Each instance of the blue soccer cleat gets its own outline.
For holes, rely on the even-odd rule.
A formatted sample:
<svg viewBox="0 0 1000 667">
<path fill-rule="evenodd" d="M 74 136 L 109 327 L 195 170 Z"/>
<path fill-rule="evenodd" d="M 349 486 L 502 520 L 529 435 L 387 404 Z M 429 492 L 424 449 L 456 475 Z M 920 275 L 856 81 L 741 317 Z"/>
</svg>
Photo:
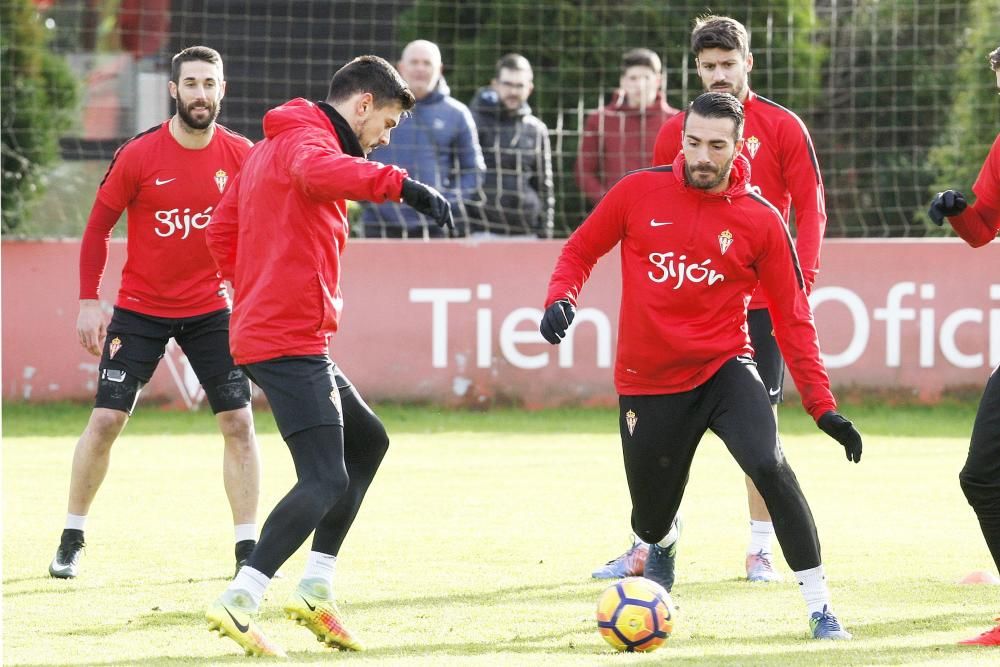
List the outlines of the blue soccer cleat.
<svg viewBox="0 0 1000 667">
<path fill-rule="evenodd" d="M 663 547 L 658 544 L 650 544 L 643 576 L 661 585 L 667 592 L 671 592 L 675 577 L 675 571 L 677 547 L 682 526 L 679 517 L 675 517 L 673 524 L 677 529 L 678 539 L 668 547 Z"/>
<path fill-rule="evenodd" d="M 772 554 L 762 550 L 754 554 L 747 555 L 746 560 L 746 566 L 747 580 L 750 582 L 756 582 L 769 583 L 782 581 L 782 575 L 773 568 Z"/>
<path fill-rule="evenodd" d="M 825 605 L 822 612 L 814 612 L 809 619 L 810 628 L 814 639 L 844 640 L 848 640 L 852 639 L 852 635 L 841 626 L 839 621 L 828 607 Z"/>
<path fill-rule="evenodd" d="M 616 579 L 643 575 L 648 554 L 649 546 L 642 541 L 636 540 L 631 547 L 619 556 L 594 570 L 591 575 L 594 579 Z"/>
</svg>

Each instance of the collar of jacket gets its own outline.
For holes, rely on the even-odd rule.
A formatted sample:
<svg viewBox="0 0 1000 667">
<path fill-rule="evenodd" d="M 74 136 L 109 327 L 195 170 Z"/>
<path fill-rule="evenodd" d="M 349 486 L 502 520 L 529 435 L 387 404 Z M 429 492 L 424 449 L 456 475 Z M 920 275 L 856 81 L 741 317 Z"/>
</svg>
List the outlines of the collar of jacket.
<svg viewBox="0 0 1000 667">
<path fill-rule="evenodd" d="M 322 110 L 330 121 L 336 133 L 345 152 L 354 157 L 366 157 L 358 138 L 346 120 L 330 105 L 324 101 L 319 101 L 317 104 L 318 108 Z"/>
<path fill-rule="evenodd" d="M 750 176 L 751 166 L 749 161 L 741 152 L 734 157 L 729 177 L 729 185 L 725 191 L 713 193 L 690 186 L 687 181 L 685 167 L 686 163 L 683 151 L 680 151 L 672 164 L 672 170 L 674 177 L 678 179 L 689 192 L 696 193 L 706 197 L 720 197 L 731 199 L 744 196 L 750 193 Z"/>
</svg>

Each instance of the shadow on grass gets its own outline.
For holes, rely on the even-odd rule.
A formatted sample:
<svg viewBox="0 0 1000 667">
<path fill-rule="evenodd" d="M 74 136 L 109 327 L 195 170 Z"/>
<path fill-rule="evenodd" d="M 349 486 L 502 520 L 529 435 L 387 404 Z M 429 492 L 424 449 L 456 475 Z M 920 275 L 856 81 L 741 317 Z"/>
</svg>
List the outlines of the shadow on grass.
<svg viewBox="0 0 1000 667">
<path fill-rule="evenodd" d="M 711 634 L 692 635 L 669 645 L 656 654 L 682 665 L 745 665 L 749 662 L 775 664 L 857 665 L 907 664 L 974 655 L 968 647 L 961 647 L 951 642 L 905 646 L 897 645 L 928 633 L 957 633 L 984 620 L 980 611 L 906 616 L 889 621 L 850 624 L 849 629 L 855 634 L 856 642 L 833 642 L 820 644 L 808 638 L 803 622 L 802 632 L 778 632 L 756 635 L 751 639 Z M 499 661 L 520 663 L 529 661 L 543 663 L 547 656 L 576 656 L 585 664 L 621 664 L 621 659 L 592 634 L 593 641 L 573 640 L 591 631 L 590 622 L 557 621 L 535 634 L 519 634 L 477 642 L 456 633 L 453 642 L 439 641 L 453 630 L 442 628 L 437 641 L 419 644 L 376 646 L 360 654 L 336 653 L 336 660 L 355 659 L 385 661 L 453 656 L 496 656 Z M 405 616 L 409 609 L 425 609 L 453 605 L 476 606 L 502 623 L 502 615 L 495 613 L 499 606 L 539 600 L 559 600 L 592 592 L 596 582 L 587 581 L 520 586 L 479 593 L 384 599 L 346 605 L 347 611 L 388 609 Z M 75 629 L 69 634 L 100 636 L 171 627 L 185 633 L 205 632 L 202 610 L 156 612 L 143 614 L 126 624 Z M 208 658 L 202 657 L 167 656 L 142 659 L 143 665 L 200 664 L 207 659 L 214 663 L 242 662 L 247 659 L 236 653 Z M 308 663 L 329 662 L 335 655 L 329 650 L 293 650 L 288 654 L 294 661 Z M 261 619 L 265 625 L 280 623 L 285 620 L 277 605 L 267 605 Z M 77 663 L 108 666 L 136 664 L 134 659 Z M 688 594 L 697 596 L 698 584 L 688 587 Z M 304 634 L 301 645 L 313 645 Z M 760 645 L 760 652 L 751 652 L 754 645 Z M 877 645 L 878 640 L 888 640 L 887 645 Z"/>
</svg>

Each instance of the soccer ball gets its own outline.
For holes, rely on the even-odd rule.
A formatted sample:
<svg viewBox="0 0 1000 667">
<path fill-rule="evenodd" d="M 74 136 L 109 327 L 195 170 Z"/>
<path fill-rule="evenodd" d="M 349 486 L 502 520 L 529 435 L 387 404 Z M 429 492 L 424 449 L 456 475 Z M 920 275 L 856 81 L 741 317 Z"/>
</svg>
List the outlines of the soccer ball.
<svg viewBox="0 0 1000 667">
<path fill-rule="evenodd" d="M 663 645 L 671 634 L 674 626 L 673 604 L 669 594 L 662 586 L 648 579 L 640 577 L 631 577 L 619 581 L 605 589 L 598 600 L 597 613 L 597 623 L 600 634 L 611 646 L 620 651 L 631 651 L 645 652 L 652 651 Z"/>
</svg>

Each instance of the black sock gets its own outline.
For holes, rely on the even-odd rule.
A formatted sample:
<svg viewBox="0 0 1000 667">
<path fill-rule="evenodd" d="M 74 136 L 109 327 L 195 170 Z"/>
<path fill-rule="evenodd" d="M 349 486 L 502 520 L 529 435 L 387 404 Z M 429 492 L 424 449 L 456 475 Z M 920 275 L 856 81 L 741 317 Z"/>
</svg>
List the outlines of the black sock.
<svg viewBox="0 0 1000 667">
<path fill-rule="evenodd" d="M 66 544 L 74 542 L 84 543 L 84 533 L 82 530 L 74 529 L 67 529 L 69 528 L 63 530 L 61 537 L 61 544 Z"/>
<path fill-rule="evenodd" d="M 241 562 L 247 560 L 252 552 L 256 544 L 256 540 L 243 540 L 235 543 L 235 557 L 237 562 Z"/>
</svg>

